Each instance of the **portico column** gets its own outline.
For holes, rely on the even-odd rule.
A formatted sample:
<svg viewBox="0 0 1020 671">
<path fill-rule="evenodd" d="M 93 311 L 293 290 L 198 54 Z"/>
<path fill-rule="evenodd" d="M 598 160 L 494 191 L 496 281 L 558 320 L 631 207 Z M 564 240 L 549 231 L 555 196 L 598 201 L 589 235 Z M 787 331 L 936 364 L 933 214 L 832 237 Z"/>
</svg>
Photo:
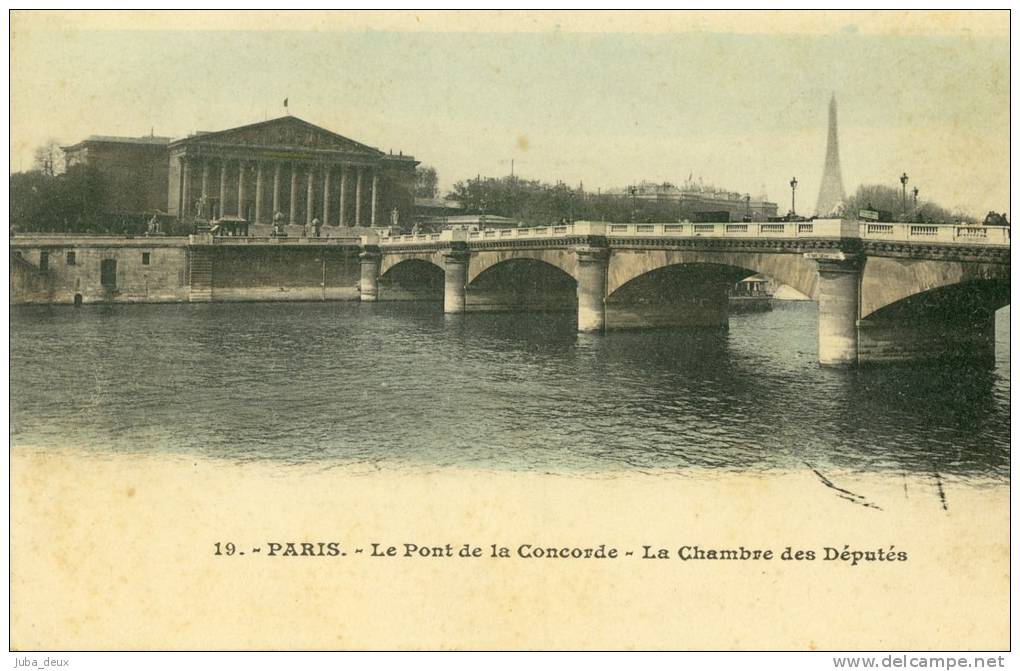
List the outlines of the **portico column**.
<svg viewBox="0 0 1020 671">
<path fill-rule="evenodd" d="M 258 160 L 256 170 L 255 212 L 254 217 L 256 223 L 262 223 L 263 180 L 263 162 Z"/>
<path fill-rule="evenodd" d="M 852 366 L 858 363 L 858 345 L 859 337 L 858 326 L 861 271 L 863 267 L 863 258 L 858 255 L 836 251 L 804 254 L 807 258 L 817 260 L 819 277 L 818 292 L 818 359 L 820 364 L 826 366 Z"/>
<path fill-rule="evenodd" d="M 208 207 L 209 185 L 209 159 L 205 158 L 202 161 L 201 186 L 201 197 L 203 210 L 201 215 L 204 217 L 209 217 Z"/>
<path fill-rule="evenodd" d="M 240 220 L 244 218 L 244 208 L 245 190 L 244 177 L 245 161 L 239 159 L 238 164 L 238 193 L 237 216 Z"/>
<path fill-rule="evenodd" d="M 363 302 L 374 302 L 378 300 L 379 291 L 378 288 L 378 280 L 381 258 L 381 253 L 377 247 L 373 246 L 365 246 L 363 251 L 359 254 L 359 259 L 361 266 L 361 277 L 359 285 L 360 293 L 360 300 Z"/>
<path fill-rule="evenodd" d="M 455 242 L 453 247 L 443 255 L 444 259 L 445 278 L 444 299 L 444 312 L 448 314 L 464 313 L 466 304 L 466 285 L 467 275 L 470 259 L 470 253 L 465 242 Z"/>
<path fill-rule="evenodd" d="M 220 159 L 220 178 L 219 199 L 219 203 L 217 215 L 217 219 L 222 219 L 225 211 L 227 188 L 227 172 L 228 164 L 226 159 Z"/>
<path fill-rule="evenodd" d="M 288 224 L 296 224 L 297 214 L 297 164 L 294 162 L 291 163 L 291 180 L 290 191 L 289 214 Z"/>
<path fill-rule="evenodd" d="M 356 167 L 355 210 L 355 226 L 362 226 L 362 201 L 363 179 L 363 171 L 361 167 Z"/>
<path fill-rule="evenodd" d="M 314 176 L 315 178 L 314 168 L 310 166 L 307 172 L 307 186 L 306 209 L 306 225 L 311 227 L 314 215 Z"/>
<path fill-rule="evenodd" d="M 340 212 L 339 221 L 340 226 L 346 226 L 346 192 L 347 170 L 346 166 L 342 165 L 340 167 L 340 187 L 339 208 Z"/>
<path fill-rule="evenodd" d="M 275 160 L 274 164 L 273 193 L 271 220 L 275 221 L 275 214 L 280 211 L 280 202 L 281 162 Z"/>
<path fill-rule="evenodd" d="M 377 207 L 378 201 L 377 197 L 378 193 L 377 189 L 378 185 L 378 175 L 377 171 L 373 170 L 371 186 L 371 200 L 370 225 L 374 227 L 377 223 Z"/>
<path fill-rule="evenodd" d="M 607 275 L 609 256 L 609 250 L 605 241 L 592 241 L 588 244 L 574 248 L 577 258 L 577 274 L 578 332 L 602 333 L 605 327 Z"/>
<path fill-rule="evenodd" d="M 327 164 L 324 168 L 323 210 L 322 224 L 325 226 L 329 226 L 330 206 L 330 187 L 331 167 Z"/>
<path fill-rule="evenodd" d="M 186 157 L 182 157 L 182 178 L 183 182 L 182 193 L 182 205 L 180 215 L 181 220 L 184 221 L 186 217 L 189 219 L 191 218 L 190 205 L 190 162 Z"/>
</svg>

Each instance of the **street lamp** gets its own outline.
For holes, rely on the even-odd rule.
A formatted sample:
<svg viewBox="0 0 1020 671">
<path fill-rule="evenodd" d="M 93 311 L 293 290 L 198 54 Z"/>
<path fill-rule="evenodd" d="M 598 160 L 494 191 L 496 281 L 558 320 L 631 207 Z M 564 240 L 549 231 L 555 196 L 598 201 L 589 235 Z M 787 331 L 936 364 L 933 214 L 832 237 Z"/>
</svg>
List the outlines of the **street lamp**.
<svg viewBox="0 0 1020 671">
<path fill-rule="evenodd" d="M 631 195 L 632 201 L 631 222 L 634 222 L 637 213 L 636 210 L 636 196 L 637 190 L 636 186 L 631 186 L 629 189 Z"/>
<path fill-rule="evenodd" d="M 790 182 L 791 192 L 791 214 L 796 217 L 795 200 L 795 196 L 796 188 L 798 183 L 795 175 Z"/>
<path fill-rule="evenodd" d="M 909 180 L 908 176 L 905 172 L 901 175 L 900 180 L 902 187 L 902 208 L 905 213 L 906 210 L 906 186 Z"/>
<path fill-rule="evenodd" d="M 913 210 L 916 217 L 917 211 L 917 205 L 919 189 L 916 185 L 912 190 L 913 194 Z"/>
</svg>

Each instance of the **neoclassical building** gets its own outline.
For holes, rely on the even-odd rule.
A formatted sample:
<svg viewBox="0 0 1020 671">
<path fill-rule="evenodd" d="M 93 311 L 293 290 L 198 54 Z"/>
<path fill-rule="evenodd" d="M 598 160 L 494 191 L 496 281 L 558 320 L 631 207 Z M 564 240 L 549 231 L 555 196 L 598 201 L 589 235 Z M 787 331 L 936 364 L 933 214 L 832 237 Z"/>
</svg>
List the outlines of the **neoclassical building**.
<svg viewBox="0 0 1020 671">
<path fill-rule="evenodd" d="M 184 223 L 242 220 L 254 224 L 270 224 L 279 213 L 286 224 L 311 225 L 316 218 L 324 226 L 377 226 L 410 223 L 413 212 L 414 174 L 417 161 L 411 156 L 383 152 L 292 116 L 288 116 L 217 132 L 198 133 L 169 143 L 168 212 Z"/>
</svg>

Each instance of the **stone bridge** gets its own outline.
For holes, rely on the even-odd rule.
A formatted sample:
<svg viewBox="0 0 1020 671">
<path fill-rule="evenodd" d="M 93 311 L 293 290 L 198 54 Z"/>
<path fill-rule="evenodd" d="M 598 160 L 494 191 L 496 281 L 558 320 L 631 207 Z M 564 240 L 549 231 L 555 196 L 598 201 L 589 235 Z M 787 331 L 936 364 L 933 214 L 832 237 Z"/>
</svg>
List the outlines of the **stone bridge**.
<svg viewBox="0 0 1020 671">
<path fill-rule="evenodd" d="M 864 222 L 831 219 L 796 222 L 619 224 L 583 222 L 560 226 L 361 238 L 361 301 L 442 299 L 447 314 L 491 310 L 576 310 L 579 332 L 656 327 L 724 326 L 728 319 L 728 289 L 739 280 L 758 272 L 796 289 L 818 302 L 819 362 L 828 365 L 953 358 L 992 362 L 994 355 L 994 310 L 1009 304 L 1009 229 L 1000 227 Z"/>
</svg>

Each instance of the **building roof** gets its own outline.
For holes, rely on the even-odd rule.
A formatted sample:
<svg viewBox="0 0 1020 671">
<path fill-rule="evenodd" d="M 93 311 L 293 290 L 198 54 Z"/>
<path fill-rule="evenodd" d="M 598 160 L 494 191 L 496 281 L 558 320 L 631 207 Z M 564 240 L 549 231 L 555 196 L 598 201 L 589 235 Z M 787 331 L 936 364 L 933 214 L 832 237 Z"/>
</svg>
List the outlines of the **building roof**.
<svg viewBox="0 0 1020 671">
<path fill-rule="evenodd" d="M 296 117 L 290 115 L 219 131 L 198 133 L 170 142 L 171 147 L 206 144 L 233 145 L 256 145 L 317 150 L 329 150 L 370 155 L 371 157 L 414 162 L 413 156 L 398 156 L 388 155 L 378 149 L 356 141 Z"/>
<path fill-rule="evenodd" d="M 427 198 L 417 197 L 414 199 L 415 207 L 420 208 L 435 208 L 458 209 L 463 209 L 463 204 L 458 201 L 442 199 L 440 198 Z"/>
<path fill-rule="evenodd" d="M 449 225 L 457 225 L 484 224 L 496 226 L 517 226 L 520 222 L 513 218 L 494 215 L 454 215 L 443 217 L 443 216 L 427 218 L 433 220 L 440 220 Z"/>
<path fill-rule="evenodd" d="M 61 147 L 64 151 L 72 151 L 93 143 L 120 144 L 128 144 L 162 146 L 166 146 L 171 142 L 172 138 L 168 137 L 151 135 L 138 137 L 95 135 L 90 135 L 89 137 L 75 144 Z"/>
</svg>

